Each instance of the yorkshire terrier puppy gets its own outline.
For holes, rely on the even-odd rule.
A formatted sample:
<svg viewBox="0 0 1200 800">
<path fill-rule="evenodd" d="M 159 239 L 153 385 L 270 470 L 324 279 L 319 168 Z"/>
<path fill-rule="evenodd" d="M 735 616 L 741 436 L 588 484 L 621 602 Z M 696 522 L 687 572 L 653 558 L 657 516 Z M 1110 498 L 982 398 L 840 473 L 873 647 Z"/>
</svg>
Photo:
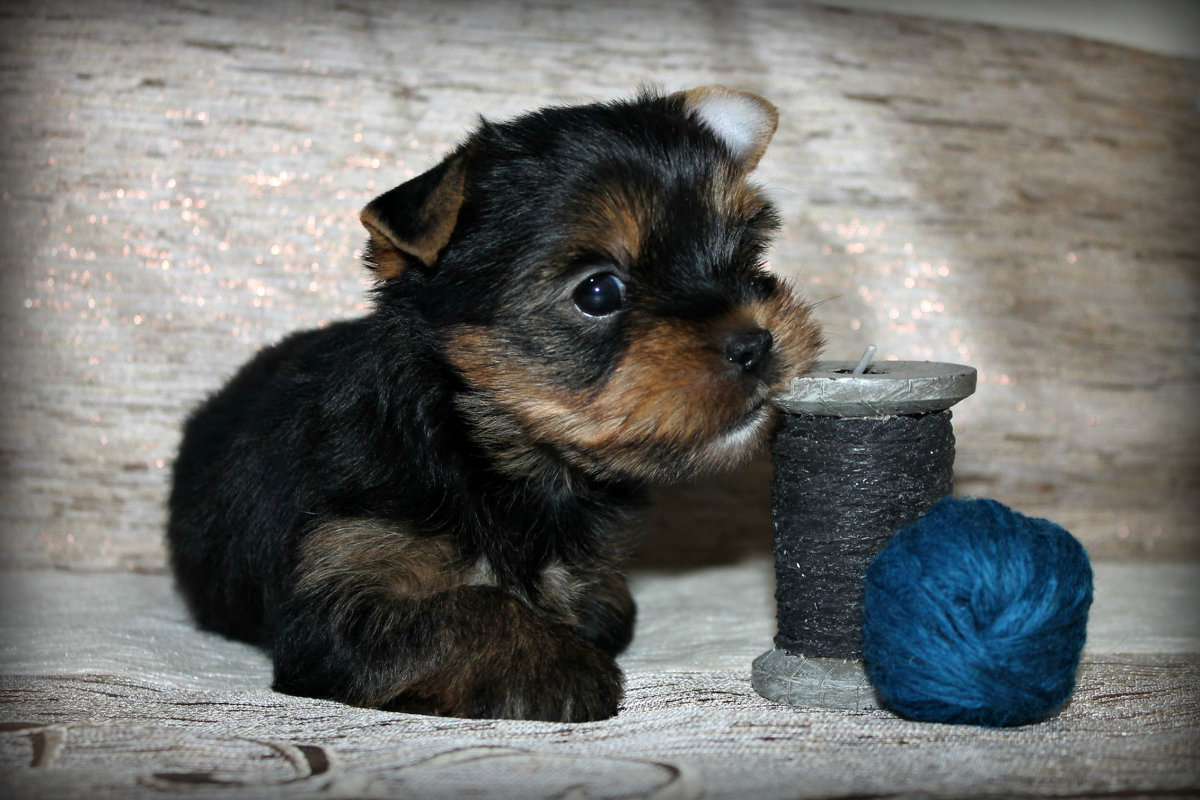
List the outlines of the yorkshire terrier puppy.
<svg viewBox="0 0 1200 800">
<path fill-rule="evenodd" d="M 768 438 L 775 414 L 768 398 L 813 361 L 821 341 L 808 307 L 763 265 L 763 253 L 779 223 L 773 205 L 748 178 L 776 129 L 776 109 L 759 96 L 716 86 L 669 94 L 645 93 L 629 101 L 543 109 L 504 123 L 484 122 L 437 166 L 374 199 L 360 215 L 369 235 L 364 261 L 375 272 L 374 310 L 365 317 L 295 334 L 262 351 L 188 418 L 174 471 L 167 544 L 179 588 L 203 628 L 262 644 L 273 657 L 276 690 L 363 706 L 443 715 L 585 721 L 616 714 L 624 681 L 614 657 L 631 639 L 636 608 L 619 568 L 645 482 L 679 479 L 741 463 Z"/>
</svg>

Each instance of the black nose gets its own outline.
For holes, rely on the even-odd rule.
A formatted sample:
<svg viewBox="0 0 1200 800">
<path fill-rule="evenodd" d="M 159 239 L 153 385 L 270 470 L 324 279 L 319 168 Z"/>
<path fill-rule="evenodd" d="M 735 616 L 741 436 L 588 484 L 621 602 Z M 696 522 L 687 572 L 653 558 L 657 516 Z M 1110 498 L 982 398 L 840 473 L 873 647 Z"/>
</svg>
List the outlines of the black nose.
<svg viewBox="0 0 1200 800">
<path fill-rule="evenodd" d="M 732 332 L 726 337 L 723 350 L 724 355 L 727 360 L 742 367 L 745 371 L 759 377 L 768 360 L 773 341 L 772 334 L 768 330 L 756 327 Z"/>
</svg>

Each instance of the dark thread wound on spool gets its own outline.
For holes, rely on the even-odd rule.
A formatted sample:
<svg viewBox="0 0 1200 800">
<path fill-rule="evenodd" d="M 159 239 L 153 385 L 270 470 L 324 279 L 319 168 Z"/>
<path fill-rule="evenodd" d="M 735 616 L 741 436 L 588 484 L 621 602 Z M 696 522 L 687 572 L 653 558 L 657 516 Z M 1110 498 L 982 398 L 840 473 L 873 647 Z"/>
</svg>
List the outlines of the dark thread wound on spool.
<svg viewBox="0 0 1200 800">
<path fill-rule="evenodd" d="M 918 520 L 929 507 L 952 491 L 954 442 L 950 410 L 929 413 L 883 417 L 843 417 L 784 414 L 773 445 L 772 503 L 775 532 L 776 593 L 778 626 L 775 647 L 806 657 L 862 660 L 861 618 L 865 571 L 872 560 L 897 530 Z"/>
</svg>

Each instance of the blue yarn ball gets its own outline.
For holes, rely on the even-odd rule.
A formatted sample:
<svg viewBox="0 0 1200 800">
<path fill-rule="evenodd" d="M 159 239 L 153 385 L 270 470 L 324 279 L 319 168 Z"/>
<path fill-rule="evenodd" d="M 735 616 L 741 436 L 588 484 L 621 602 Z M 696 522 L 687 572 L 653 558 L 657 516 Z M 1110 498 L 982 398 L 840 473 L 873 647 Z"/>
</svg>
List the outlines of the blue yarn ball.
<svg viewBox="0 0 1200 800">
<path fill-rule="evenodd" d="M 1027 517 L 992 499 L 963 500 L 946 497 L 934 505 L 919 521 L 899 531 L 870 564 L 866 576 L 863 618 L 864 664 L 882 703 L 903 716 L 914 720 L 1002 727 L 1037 722 L 1058 710 L 1070 697 L 1085 639 L 1087 617 L 1093 594 L 1092 570 L 1084 547 L 1066 530 L 1046 520 Z"/>
</svg>

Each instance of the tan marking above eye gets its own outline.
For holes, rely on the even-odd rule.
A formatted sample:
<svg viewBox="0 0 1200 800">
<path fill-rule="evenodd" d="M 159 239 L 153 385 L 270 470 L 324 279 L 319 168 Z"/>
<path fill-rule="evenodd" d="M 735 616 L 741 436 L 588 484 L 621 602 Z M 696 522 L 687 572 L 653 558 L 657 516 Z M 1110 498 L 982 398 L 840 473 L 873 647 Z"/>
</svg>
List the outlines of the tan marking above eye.
<svg viewBox="0 0 1200 800">
<path fill-rule="evenodd" d="M 634 263 L 640 255 L 646 226 L 650 225 L 652 201 L 641 192 L 632 190 L 626 185 L 610 181 L 598 183 L 590 187 L 568 212 L 564 221 L 565 258 L 570 259 L 582 256 L 597 256 L 625 266 Z"/>
</svg>

